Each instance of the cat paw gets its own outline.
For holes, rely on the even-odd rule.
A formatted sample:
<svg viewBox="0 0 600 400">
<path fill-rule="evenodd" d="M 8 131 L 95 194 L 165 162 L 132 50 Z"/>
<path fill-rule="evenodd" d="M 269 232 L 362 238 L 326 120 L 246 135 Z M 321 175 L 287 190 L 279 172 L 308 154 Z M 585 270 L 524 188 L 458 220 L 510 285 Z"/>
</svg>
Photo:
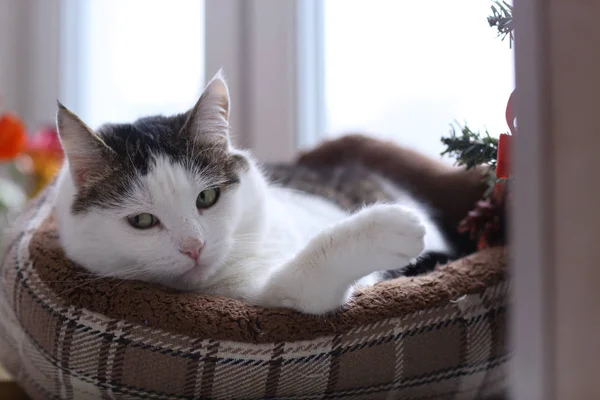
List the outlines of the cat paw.
<svg viewBox="0 0 600 400">
<path fill-rule="evenodd" d="M 315 315 L 322 315 L 336 312 L 349 302 L 352 296 L 353 288 L 349 288 L 345 292 L 339 293 L 334 290 L 323 290 L 318 293 L 313 293 L 310 295 L 302 291 L 298 293 L 288 292 L 280 304 L 281 307 L 293 309 L 304 314 Z"/>
<path fill-rule="evenodd" d="M 270 280 L 272 284 L 270 298 L 277 299 L 278 305 L 295 309 L 302 312 L 312 314 L 321 314 L 338 309 L 348 302 L 351 297 L 354 284 L 372 273 L 385 270 L 402 268 L 419 255 L 424 249 L 425 228 L 419 218 L 411 211 L 403 207 L 395 205 L 376 205 L 364 209 L 315 237 L 308 244 L 290 263 L 276 273 Z M 377 277 L 373 276 L 366 284 L 375 282 Z"/>
<path fill-rule="evenodd" d="M 356 258 L 355 264 L 361 262 L 365 275 L 373 272 L 404 267 L 421 254 L 425 245 L 424 237 L 426 232 L 423 224 L 419 217 L 409 209 L 396 205 L 375 205 L 364 209 L 353 216 L 350 237 L 353 243 L 349 243 Z"/>
</svg>

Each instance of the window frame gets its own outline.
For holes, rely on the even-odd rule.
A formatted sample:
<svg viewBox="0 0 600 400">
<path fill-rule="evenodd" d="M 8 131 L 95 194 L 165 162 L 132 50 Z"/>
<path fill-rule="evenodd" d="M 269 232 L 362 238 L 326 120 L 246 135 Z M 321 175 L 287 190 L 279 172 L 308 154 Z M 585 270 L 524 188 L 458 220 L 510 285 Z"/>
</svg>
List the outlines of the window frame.
<svg viewBox="0 0 600 400">
<path fill-rule="evenodd" d="M 292 160 L 299 150 L 314 146 L 321 138 L 325 126 L 324 53 L 324 3 L 319 0 L 204 0 L 205 58 L 205 83 L 222 67 L 227 79 L 232 100 L 231 124 L 235 143 L 241 147 L 250 149 L 261 162 L 283 162 Z M 70 22 L 61 24 L 55 48 L 60 48 L 60 59 L 55 68 L 56 81 L 61 83 L 52 91 L 53 98 L 57 96 L 66 104 L 80 104 L 82 100 L 76 83 L 81 75 L 80 44 L 79 21 L 85 6 L 77 0 L 66 0 L 62 2 L 47 2 L 60 12 L 60 19 Z"/>
<path fill-rule="evenodd" d="M 61 6 L 59 1 L 26 1 L 14 0 L 0 2 L 0 58 L 1 62 L 0 73 L 0 83 L 2 102 L 2 110 L 9 110 L 18 113 L 26 123 L 29 129 L 33 131 L 43 124 L 47 124 L 54 120 L 53 112 L 56 107 L 56 98 L 60 92 L 61 44 Z"/>
<path fill-rule="evenodd" d="M 207 79 L 222 67 L 228 80 L 232 101 L 231 123 L 236 143 L 243 147 L 250 148 L 259 160 L 265 162 L 283 162 L 292 160 L 299 149 L 310 147 L 320 139 L 324 125 L 324 51 L 323 47 L 324 3 L 318 0 L 251 0 L 205 0 L 206 62 Z"/>
</svg>

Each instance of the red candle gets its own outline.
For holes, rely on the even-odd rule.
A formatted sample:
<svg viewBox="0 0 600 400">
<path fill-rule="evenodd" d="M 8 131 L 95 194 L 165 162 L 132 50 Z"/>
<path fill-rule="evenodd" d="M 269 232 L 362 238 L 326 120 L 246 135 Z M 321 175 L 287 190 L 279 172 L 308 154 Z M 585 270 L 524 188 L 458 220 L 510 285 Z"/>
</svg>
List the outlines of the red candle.
<svg viewBox="0 0 600 400">
<path fill-rule="evenodd" d="M 510 148 L 512 140 L 512 136 L 507 134 L 500 134 L 498 145 L 496 172 L 497 178 L 508 178 L 510 175 L 509 162 L 510 164 Z"/>
</svg>

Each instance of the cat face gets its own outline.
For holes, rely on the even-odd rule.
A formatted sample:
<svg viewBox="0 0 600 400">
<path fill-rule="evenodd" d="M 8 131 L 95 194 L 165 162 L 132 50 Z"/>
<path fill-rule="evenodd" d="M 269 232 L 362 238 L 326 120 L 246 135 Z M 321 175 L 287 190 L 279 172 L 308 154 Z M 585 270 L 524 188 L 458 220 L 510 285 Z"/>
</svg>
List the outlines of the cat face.
<svg viewBox="0 0 600 400">
<path fill-rule="evenodd" d="M 62 173 L 57 202 L 57 213 L 61 242 L 69 258 L 100 275 L 159 282 L 182 289 L 197 285 L 215 274 L 231 251 L 236 233 L 243 226 L 247 226 L 248 199 L 259 198 L 252 191 L 252 161 L 243 153 L 232 148 L 228 135 L 229 95 L 224 81 L 219 74 L 209 84 L 195 107 L 187 113 L 170 117 L 146 117 L 131 124 L 105 125 L 94 132 L 60 104 L 57 119 L 58 129 L 68 162 Z"/>
</svg>

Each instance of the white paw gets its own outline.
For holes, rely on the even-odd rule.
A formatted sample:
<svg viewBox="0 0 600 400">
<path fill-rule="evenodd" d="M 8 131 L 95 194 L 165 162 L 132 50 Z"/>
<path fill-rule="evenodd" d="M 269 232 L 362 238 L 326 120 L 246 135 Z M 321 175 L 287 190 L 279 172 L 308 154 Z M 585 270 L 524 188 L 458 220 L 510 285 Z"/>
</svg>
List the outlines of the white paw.
<svg viewBox="0 0 600 400">
<path fill-rule="evenodd" d="M 263 289 L 260 300 L 254 303 L 267 307 L 281 307 L 293 309 L 306 314 L 319 315 L 334 312 L 349 301 L 353 293 L 352 282 L 345 282 L 339 279 L 339 275 L 319 268 L 315 269 L 311 267 L 307 270 L 305 264 L 292 263 L 274 273 L 269 280 L 268 287 Z"/>
<path fill-rule="evenodd" d="M 333 311 L 346 304 L 351 297 L 353 289 L 352 285 L 371 273 L 384 270 L 402 268 L 423 251 L 424 245 L 425 228 L 418 217 L 408 209 L 395 205 L 375 205 L 364 209 L 312 239 L 307 246 L 287 265 L 276 273 L 271 279 L 270 298 L 276 305 L 295 309 L 302 312 L 312 314 L 321 314 Z M 366 284 L 377 280 L 373 277 L 362 282 Z"/>
<path fill-rule="evenodd" d="M 339 293 L 335 290 L 323 290 L 316 294 L 309 295 L 301 290 L 299 293 L 287 293 L 286 295 L 280 303 L 280 306 L 293 309 L 302 313 L 314 315 L 321 315 L 334 312 L 338 310 L 350 300 L 352 295 L 353 289 L 349 287 L 345 292 Z"/>
<path fill-rule="evenodd" d="M 349 234 L 352 239 L 348 244 L 355 258 L 353 264 L 358 268 L 362 268 L 365 275 L 373 272 L 404 267 L 412 260 L 421 254 L 425 245 L 424 239 L 425 233 L 425 228 L 418 216 L 408 209 L 397 205 L 375 205 L 362 210 L 353 216 Z"/>
</svg>

